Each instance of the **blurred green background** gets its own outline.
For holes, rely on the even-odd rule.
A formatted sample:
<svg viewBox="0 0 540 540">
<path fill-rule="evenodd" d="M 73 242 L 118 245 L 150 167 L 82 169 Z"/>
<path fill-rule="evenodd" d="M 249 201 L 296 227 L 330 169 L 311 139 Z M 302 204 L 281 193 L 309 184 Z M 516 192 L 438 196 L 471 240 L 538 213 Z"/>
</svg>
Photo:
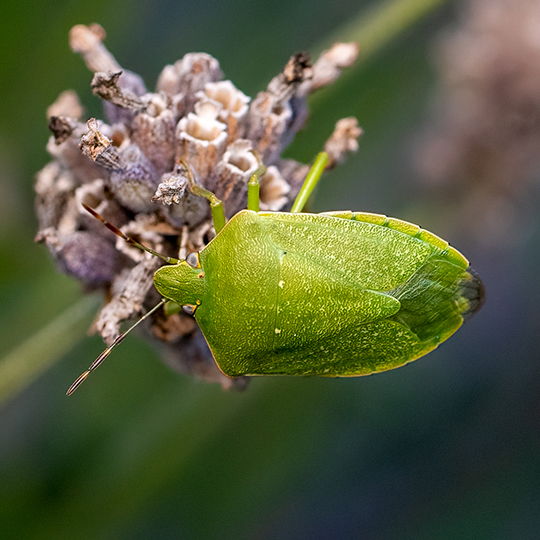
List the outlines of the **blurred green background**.
<svg viewBox="0 0 540 540">
<path fill-rule="evenodd" d="M 65 389 L 104 346 L 98 337 L 83 337 L 91 316 L 49 332 L 53 342 L 34 346 L 70 349 L 44 375 L 0 405 L 0 539 L 170 539 L 174 538 L 289 539 L 536 539 L 540 537 L 540 388 L 539 317 L 540 219 L 534 211 L 512 241 L 487 245 L 469 231 L 468 214 L 448 213 L 454 199 L 417 181 L 413 160 L 415 139 L 429 117 L 438 77 L 430 55 L 441 31 L 457 23 L 457 6 L 439 1 L 424 18 L 401 30 L 394 28 L 391 39 L 334 85 L 313 97 L 309 124 L 288 151 L 288 156 L 308 162 L 322 146 L 339 117 L 355 115 L 364 129 L 359 152 L 324 180 L 313 206 L 313 211 L 349 209 L 383 213 L 411 221 L 444 237 L 466 254 L 486 283 L 487 305 L 443 347 L 408 367 L 371 377 L 341 380 L 274 378 L 254 380 L 244 393 L 228 392 L 171 372 L 137 335 L 127 340 L 87 385 L 68 400 Z M 123 66 L 141 74 L 151 89 L 162 67 L 193 51 L 205 51 L 217 57 L 225 74 L 245 93 L 254 97 L 298 50 L 318 51 L 334 38 L 349 38 L 347 25 L 371 5 L 363 0 L 219 0 L 50 1 L 29 0 L 25 2 L 3 1 L 0 23 L 0 335 L 2 356 L 12 352 L 25 356 L 18 347 L 82 298 L 78 283 L 58 273 L 44 247 L 32 243 L 37 227 L 33 209 L 33 176 L 48 160 L 45 110 L 63 89 L 75 88 L 87 108 L 87 116 L 102 116 L 99 101 L 90 94 L 91 74 L 67 44 L 68 31 L 73 24 L 99 22 L 109 34 L 105 44 Z M 528 194 L 528 207 L 538 207 L 539 191 Z M 454 187 L 467 197 L 466 182 Z"/>
</svg>

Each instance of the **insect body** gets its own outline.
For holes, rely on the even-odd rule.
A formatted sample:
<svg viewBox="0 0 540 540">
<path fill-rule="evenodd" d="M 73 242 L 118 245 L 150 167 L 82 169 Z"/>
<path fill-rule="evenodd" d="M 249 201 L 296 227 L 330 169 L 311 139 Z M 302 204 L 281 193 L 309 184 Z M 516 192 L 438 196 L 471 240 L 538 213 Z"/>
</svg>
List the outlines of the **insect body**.
<svg viewBox="0 0 540 540">
<path fill-rule="evenodd" d="M 394 368 L 428 353 L 455 332 L 479 306 L 481 284 L 463 256 L 437 237 L 410 224 L 372 214 L 352 213 L 321 214 L 261 213 L 245 210 L 234 216 L 213 241 L 199 253 L 199 265 L 195 269 L 185 262 L 172 266 L 164 266 L 155 273 L 155 286 L 164 297 L 177 303 L 197 306 L 194 315 L 221 370 L 228 376 L 271 374 L 345 376 L 362 375 Z"/>
<path fill-rule="evenodd" d="M 423 356 L 449 337 L 483 304 L 483 285 L 463 255 L 436 236 L 409 223 L 377 214 L 346 212 L 315 214 L 298 213 L 324 166 L 325 154 L 319 156 L 290 213 L 258 212 L 258 174 L 254 174 L 248 186 L 248 209 L 237 213 L 226 225 L 219 199 L 196 185 L 191 190 L 210 199 L 217 235 L 201 252 L 156 270 L 154 284 L 163 298 L 181 305 L 190 305 L 218 366 L 227 376 L 256 375 L 291 375 L 356 376 L 392 369 Z M 70 394 L 110 352 L 111 347 L 71 386 Z"/>
</svg>

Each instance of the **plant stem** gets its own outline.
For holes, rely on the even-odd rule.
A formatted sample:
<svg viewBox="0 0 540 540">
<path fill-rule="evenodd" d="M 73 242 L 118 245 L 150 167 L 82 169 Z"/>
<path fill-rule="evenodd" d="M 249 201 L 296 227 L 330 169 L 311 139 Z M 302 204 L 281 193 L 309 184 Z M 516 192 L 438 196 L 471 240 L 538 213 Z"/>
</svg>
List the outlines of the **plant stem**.
<svg viewBox="0 0 540 540">
<path fill-rule="evenodd" d="M 329 37 L 319 46 L 314 48 L 314 52 L 327 48 L 336 42 L 344 42 L 353 41 L 359 44 L 360 50 L 359 57 L 356 65 L 371 56 L 389 43 L 407 29 L 445 3 L 449 0 L 389 0 L 383 4 L 379 3 L 358 15 L 351 21 L 345 24 Z"/>
<path fill-rule="evenodd" d="M 93 313 L 99 304 L 99 298 L 95 296 L 89 296 L 83 298 L 65 311 L 31 337 L 18 346 L 0 361 L 0 403 L 9 399 L 25 388 L 34 380 L 51 366 L 76 344 L 86 332 Z"/>
</svg>

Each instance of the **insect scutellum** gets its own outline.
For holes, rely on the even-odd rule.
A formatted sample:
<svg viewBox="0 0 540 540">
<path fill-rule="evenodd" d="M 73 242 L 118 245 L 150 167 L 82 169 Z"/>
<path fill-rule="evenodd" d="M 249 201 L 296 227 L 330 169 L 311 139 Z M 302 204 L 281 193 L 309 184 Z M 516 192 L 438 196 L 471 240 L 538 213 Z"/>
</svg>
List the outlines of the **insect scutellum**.
<svg viewBox="0 0 540 540">
<path fill-rule="evenodd" d="M 69 396 L 73 394 L 92 372 L 100 366 L 111 353 L 114 348 L 124 340 L 126 336 L 148 317 L 163 306 L 166 314 L 171 315 L 177 312 L 184 306 L 192 309 L 186 310 L 192 314 L 200 303 L 200 295 L 203 285 L 204 273 L 201 269 L 199 255 L 195 252 L 191 253 L 184 259 L 177 259 L 157 252 L 126 235 L 122 231 L 106 220 L 90 206 L 82 203 L 83 207 L 94 217 L 103 223 L 108 229 L 128 243 L 161 259 L 167 263 L 156 271 L 155 278 L 161 285 L 158 290 L 164 297 L 160 302 L 140 318 L 128 329 L 119 335 L 74 382 L 65 393 Z M 210 204 L 213 224 L 217 236 L 226 225 L 226 219 L 222 201 L 212 192 L 203 188 L 195 183 L 191 169 L 185 162 L 180 161 L 185 168 L 191 192 L 208 200 Z M 291 212 L 300 212 L 303 208 L 325 169 L 328 158 L 327 152 L 321 152 L 317 156 L 291 208 Z M 260 178 L 264 175 L 266 168 L 262 163 L 259 156 L 255 153 L 259 166 L 250 176 L 247 186 L 247 209 L 254 212 L 259 212 Z M 169 299 L 168 287 L 174 292 L 175 300 Z M 178 301 L 179 291 L 183 293 L 181 301 Z"/>
</svg>

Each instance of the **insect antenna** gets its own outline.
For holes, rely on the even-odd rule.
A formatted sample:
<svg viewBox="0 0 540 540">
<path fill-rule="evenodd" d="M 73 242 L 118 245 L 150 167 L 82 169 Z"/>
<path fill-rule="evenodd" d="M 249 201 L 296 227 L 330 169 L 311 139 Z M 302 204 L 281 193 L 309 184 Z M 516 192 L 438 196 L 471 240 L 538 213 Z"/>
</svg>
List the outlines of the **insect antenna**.
<svg viewBox="0 0 540 540">
<path fill-rule="evenodd" d="M 126 235 L 120 230 L 116 227 L 107 221 L 98 213 L 93 209 L 84 203 L 81 205 L 94 217 L 103 223 L 107 228 L 127 242 L 135 246 L 140 249 L 149 253 L 161 259 L 170 264 L 177 264 L 180 262 L 178 259 L 161 254 L 141 244 L 132 238 Z"/>
<path fill-rule="evenodd" d="M 78 377 L 69 388 L 66 393 L 67 396 L 72 395 L 82 383 L 86 380 L 90 373 L 99 367 L 111 353 L 114 348 L 124 340 L 127 335 L 143 321 L 158 309 L 166 303 L 167 299 L 162 299 L 162 301 L 155 306 L 137 321 L 127 330 L 116 338 L 111 345 L 104 350 L 89 367 L 89 368 Z"/>
</svg>

